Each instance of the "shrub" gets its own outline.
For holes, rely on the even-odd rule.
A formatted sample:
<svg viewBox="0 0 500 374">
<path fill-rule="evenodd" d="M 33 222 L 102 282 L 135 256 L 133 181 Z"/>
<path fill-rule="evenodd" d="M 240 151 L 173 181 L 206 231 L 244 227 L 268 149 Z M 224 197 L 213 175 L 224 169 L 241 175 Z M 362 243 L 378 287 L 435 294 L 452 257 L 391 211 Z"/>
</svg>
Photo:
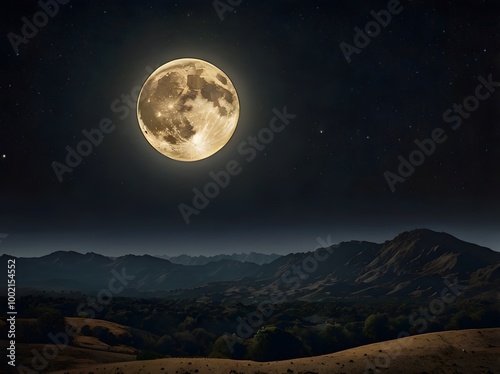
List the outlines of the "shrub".
<svg viewBox="0 0 500 374">
<path fill-rule="evenodd" d="M 378 314 L 372 314 L 367 317 L 365 321 L 363 331 L 364 335 L 373 340 L 376 341 L 382 340 L 387 337 L 388 323 L 389 322 L 387 314 L 376 313 Z"/>
</svg>

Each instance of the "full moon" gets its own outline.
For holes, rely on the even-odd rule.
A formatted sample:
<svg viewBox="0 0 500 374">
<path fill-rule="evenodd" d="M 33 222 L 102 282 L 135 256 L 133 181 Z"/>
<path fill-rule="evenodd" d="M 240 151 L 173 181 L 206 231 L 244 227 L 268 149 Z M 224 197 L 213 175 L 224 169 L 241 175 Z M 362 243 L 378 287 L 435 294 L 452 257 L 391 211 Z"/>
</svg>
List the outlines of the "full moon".
<svg viewBox="0 0 500 374">
<path fill-rule="evenodd" d="M 184 58 L 171 61 L 161 66 L 150 75 L 142 86 L 137 103 L 137 116 L 140 127 L 145 137 L 152 147 L 162 154 L 172 159 L 187 162 L 201 160 L 213 155 L 226 145 L 235 131 L 239 117 L 240 106 L 238 97 L 235 87 L 227 75 L 217 67 L 203 60 L 191 58 Z"/>
</svg>

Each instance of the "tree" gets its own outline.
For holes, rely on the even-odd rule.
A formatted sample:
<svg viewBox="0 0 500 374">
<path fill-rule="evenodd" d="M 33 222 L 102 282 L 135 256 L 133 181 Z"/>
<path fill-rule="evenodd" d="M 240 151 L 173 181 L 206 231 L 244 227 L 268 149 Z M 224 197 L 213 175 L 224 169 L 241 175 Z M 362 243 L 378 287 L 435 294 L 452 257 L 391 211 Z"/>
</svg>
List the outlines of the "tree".
<svg viewBox="0 0 500 374">
<path fill-rule="evenodd" d="M 85 324 L 86 325 L 82 326 L 80 333 L 81 335 L 90 336 L 92 335 L 92 331 L 89 325 Z"/>
<path fill-rule="evenodd" d="M 363 332 L 365 336 L 366 336 L 374 341 L 378 341 L 382 340 L 387 337 L 388 324 L 389 320 L 387 314 L 383 313 L 384 314 L 378 313 L 376 314 L 372 314 L 367 317 L 365 321 L 364 326 Z"/>
<path fill-rule="evenodd" d="M 178 330 L 179 332 L 186 331 L 184 330 L 190 331 L 195 328 L 196 324 L 196 320 L 192 317 L 191 316 L 187 316 L 184 321 L 179 324 L 178 326 Z"/>
<path fill-rule="evenodd" d="M 472 318 L 465 312 L 459 312 L 451 317 L 449 323 L 446 327 L 447 330 L 463 329 L 467 329 L 475 327 Z"/>
<path fill-rule="evenodd" d="M 92 329 L 92 335 L 101 341 L 111 346 L 115 345 L 119 342 L 117 338 L 113 333 L 112 334 L 108 328 L 101 326 L 97 326 Z"/>
<path fill-rule="evenodd" d="M 173 338 L 174 338 L 176 342 L 176 346 L 179 347 L 179 352 L 181 356 L 192 357 L 198 354 L 199 348 L 197 343 L 192 333 L 186 331 L 183 332 L 178 332 L 173 334 Z"/>
<path fill-rule="evenodd" d="M 201 355 L 206 357 L 211 351 L 216 337 L 215 335 L 210 333 L 203 328 L 195 328 L 192 333 L 197 343 L 199 348 L 199 352 Z"/>
<path fill-rule="evenodd" d="M 227 334 L 216 339 L 212 348 L 212 351 L 208 357 L 216 358 L 242 359 L 246 353 L 246 347 L 243 339 L 239 337 L 235 334 L 231 335 Z"/>
<path fill-rule="evenodd" d="M 347 335 L 347 331 L 339 324 L 327 324 L 325 328 L 319 333 L 319 338 L 321 347 L 319 354 L 323 354 L 330 353 L 338 351 L 345 349 L 349 346 L 349 341 Z"/>
<path fill-rule="evenodd" d="M 172 356 L 176 354 L 176 352 L 174 348 L 175 343 L 173 339 L 168 335 L 163 335 L 157 342 L 155 347 L 156 351 L 160 352 L 160 353 Z"/>
<path fill-rule="evenodd" d="M 45 342 L 50 342 L 48 335 L 51 333 L 56 334 L 61 332 L 65 332 L 65 320 L 63 316 L 60 311 L 53 309 L 45 309 L 44 311 L 37 320 L 37 329 L 39 333 L 43 338 Z"/>
<path fill-rule="evenodd" d="M 164 356 L 155 352 L 142 350 L 137 353 L 136 360 L 153 360 L 163 358 Z"/>
<path fill-rule="evenodd" d="M 258 330 L 256 334 L 251 341 L 248 354 L 250 359 L 258 361 L 263 361 L 282 360 L 299 357 L 304 354 L 304 348 L 302 342 L 293 335 L 274 326 L 265 326 Z"/>
</svg>

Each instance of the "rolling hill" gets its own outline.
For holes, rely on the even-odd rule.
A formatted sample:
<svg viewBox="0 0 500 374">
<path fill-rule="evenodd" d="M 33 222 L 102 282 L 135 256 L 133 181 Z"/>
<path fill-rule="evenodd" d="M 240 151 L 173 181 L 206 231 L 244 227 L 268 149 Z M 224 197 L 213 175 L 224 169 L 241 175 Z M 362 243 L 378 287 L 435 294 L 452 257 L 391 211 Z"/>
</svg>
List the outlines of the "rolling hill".
<svg viewBox="0 0 500 374">
<path fill-rule="evenodd" d="M 374 373 L 378 372 L 418 374 L 423 373 L 480 373 L 491 374 L 500 372 L 500 329 L 473 329 L 469 330 L 440 332 L 411 336 L 386 342 L 371 344 L 327 355 L 272 362 L 239 361 L 224 359 L 186 358 L 170 358 L 147 361 L 135 361 L 86 366 L 80 365 L 57 372 L 53 374 L 88 374 L 93 373 L 108 374 L 127 373 L 125 374 L 156 373 L 172 374 L 176 373 L 189 374 L 201 373 L 224 374 L 265 374 L 269 373 L 284 374 L 299 374 Z"/>
</svg>

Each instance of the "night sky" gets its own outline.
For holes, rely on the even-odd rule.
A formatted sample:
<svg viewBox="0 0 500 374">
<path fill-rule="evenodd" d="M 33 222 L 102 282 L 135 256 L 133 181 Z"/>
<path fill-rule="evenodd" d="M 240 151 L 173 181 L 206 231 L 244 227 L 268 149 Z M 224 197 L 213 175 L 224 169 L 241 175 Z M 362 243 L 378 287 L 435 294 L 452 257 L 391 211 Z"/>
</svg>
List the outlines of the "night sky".
<svg viewBox="0 0 500 374">
<path fill-rule="evenodd" d="M 57 250 L 95 251 L 109 256 L 128 253 L 171 254 L 207 254 L 248 251 L 287 253 L 316 249 L 316 238 L 330 235 L 333 242 L 352 239 L 384 241 L 405 230 L 425 227 L 450 234 L 500 251 L 500 147 L 500 51 L 499 1 L 392 1 L 245 1 L 219 16 L 212 1 L 71 1 L 49 9 L 53 14 L 39 30 L 22 41 L 23 17 L 30 22 L 41 7 L 35 0 L 5 3 L 0 16 L 3 35 L 0 84 L 2 108 L 0 116 L 0 232 L 9 235 L 1 239 L 0 252 L 24 256 L 41 255 Z M 170 160 L 152 148 L 139 130 L 134 101 L 128 110 L 116 110 L 153 70 L 169 61 L 184 57 L 204 59 L 220 68 L 231 78 L 239 95 L 241 110 L 237 130 L 225 148 L 206 160 L 190 163 Z M 211 179 L 208 173 L 224 170 L 230 160 L 236 160 L 243 170 L 187 224 L 178 209 L 181 202 L 192 206 L 193 188 L 201 190 Z M 85 138 L 81 131 L 95 129 L 105 119 L 111 120 L 113 130 L 60 182 L 53 169 L 53 161 L 64 163 L 68 145 L 74 149 Z M 250 160 L 238 152 L 238 146 L 260 132 L 285 105 L 288 113 L 297 116 Z M 407 161 L 412 152 L 419 149 L 415 142 L 433 137 L 440 140 L 423 160 L 414 152 L 415 171 L 391 188 L 386 175 L 398 178 L 399 155 Z M 355 47 L 355 26 L 363 30 L 377 11 L 395 9 L 386 27 L 371 24 L 366 47 Z M 34 20 L 43 25 L 43 14 Z M 476 89 L 488 79 L 493 83 Z"/>
</svg>

